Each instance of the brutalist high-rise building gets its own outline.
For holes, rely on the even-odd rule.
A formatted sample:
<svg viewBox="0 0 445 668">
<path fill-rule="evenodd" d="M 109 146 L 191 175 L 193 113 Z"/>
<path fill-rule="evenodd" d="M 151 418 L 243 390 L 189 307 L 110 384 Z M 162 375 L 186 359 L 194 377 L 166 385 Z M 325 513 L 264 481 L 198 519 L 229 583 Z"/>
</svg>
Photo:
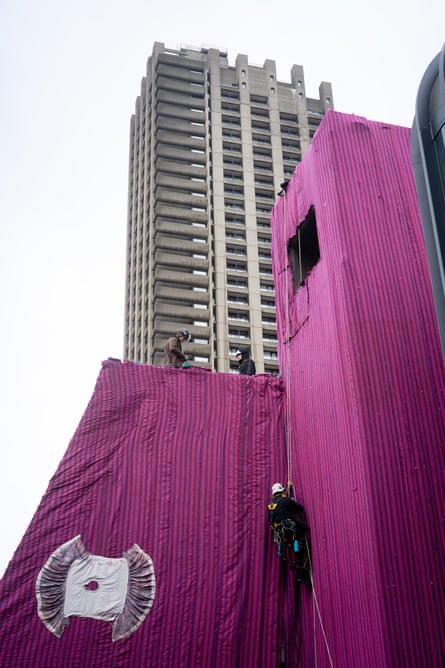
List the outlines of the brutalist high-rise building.
<svg viewBox="0 0 445 668">
<path fill-rule="evenodd" d="M 235 65 L 229 65 L 227 52 L 216 48 L 182 47 L 175 51 L 155 42 L 131 122 L 128 211 L 126 307 L 124 357 L 144 363 L 161 364 L 165 340 L 183 325 L 191 331 L 192 341 L 184 346 L 191 363 L 219 371 L 227 371 L 237 366 L 232 353 L 241 346 L 249 346 L 258 372 L 276 373 L 278 369 L 276 346 L 275 303 L 270 254 L 270 211 L 284 181 L 290 177 L 308 146 L 325 112 L 334 106 L 330 83 L 320 83 L 318 100 L 306 96 L 303 68 L 295 64 L 290 71 L 290 83 L 277 81 L 275 61 L 266 60 L 263 66 L 250 64 L 246 55 L 237 55 Z"/>
</svg>

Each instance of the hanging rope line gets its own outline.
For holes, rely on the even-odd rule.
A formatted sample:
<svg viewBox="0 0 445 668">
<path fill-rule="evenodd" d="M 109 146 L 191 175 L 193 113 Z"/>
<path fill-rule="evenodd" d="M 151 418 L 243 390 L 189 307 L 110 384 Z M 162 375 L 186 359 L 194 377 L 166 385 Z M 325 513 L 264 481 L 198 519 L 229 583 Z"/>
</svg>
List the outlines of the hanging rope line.
<svg viewBox="0 0 445 668">
<path fill-rule="evenodd" d="M 286 418 L 285 422 L 286 436 L 287 476 L 287 480 L 293 480 L 292 473 L 292 431 L 291 408 L 290 369 L 290 306 L 289 283 L 290 262 L 288 251 L 288 236 L 287 205 L 286 189 L 284 186 L 283 201 L 284 230 L 285 246 L 283 260 L 285 275 L 285 361 L 286 403 Z M 334 666 L 331 652 L 329 646 L 314 585 L 311 559 L 308 540 L 306 535 L 305 540 L 309 563 L 309 568 L 312 590 L 313 612 L 313 628 L 315 665 L 317 665 L 316 638 L 316 616 L 318 618 L 331 668 Z M 301 251 L 301 243 L 299 243 L 299 271 L 302 272 Z"/>
<path fill-rule="evenodd" d="M 305 537 L 305 541 L 309 562 L 309 569 L 312 589 L 313 611 L 313 624 L 314 646 L 314 653 L 316 657 L 316 637 L 315 624 L 316 620 L 315 616 L 315 612 L 317 613 L 318 619 L 322 633 L 331 668 L 334 666 L 332 656 L 325 631 L 319 606 L 315 588 L 313 579 L 312 568 L 312 564 L 310 554 L 309 546 L 307 537 Z M 317 660 L 315 660 L 315 665 L 317 665 Z"/>
<path fill-rule="evenodd" d="M 292 475 L 292 457 L 291 453 L 292 437 L 291 409 L 290 382 L 290 356 L 289 352 L 290 344 L 289 302 L 289 261 L 287 247 L 287 205 L 286 190 L 284 190 L 283 201 L 284 225 L 285 250 L 284 254 L 285 288 L 286 295 L 285 296 L 285 361 L 286 381 L 286 443 L 287 465 L 287 480 L 293 480 Z"/>
</svg>

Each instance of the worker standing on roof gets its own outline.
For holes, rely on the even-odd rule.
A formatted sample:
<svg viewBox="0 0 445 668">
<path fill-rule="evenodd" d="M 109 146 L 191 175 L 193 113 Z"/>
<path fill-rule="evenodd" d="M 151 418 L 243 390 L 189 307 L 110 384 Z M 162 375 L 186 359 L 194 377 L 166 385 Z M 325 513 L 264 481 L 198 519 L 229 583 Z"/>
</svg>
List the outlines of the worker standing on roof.
<svg viewBox="0 0 445 668">
<path fill-rule="evenodd" d="M 164 365 L 171 367 L 181 368 L 187 360 L 183 352 L 182 345 L 184 341 L 191 341 L 191 335 L 188 329 L 184 328 L 179 328 L 177 331 L 175 336 L 169 338 L 166 342 L 164 348 Z"/>
<path fill-rule="evenodd" d="M 235 352 L 235 356 L 238 362 L 239 366 L 239 373 L 242 375 L 256 375 L 256 369 L 254 361 L 250 357 L 248 348 L 240 348 Z"/>
</svg>

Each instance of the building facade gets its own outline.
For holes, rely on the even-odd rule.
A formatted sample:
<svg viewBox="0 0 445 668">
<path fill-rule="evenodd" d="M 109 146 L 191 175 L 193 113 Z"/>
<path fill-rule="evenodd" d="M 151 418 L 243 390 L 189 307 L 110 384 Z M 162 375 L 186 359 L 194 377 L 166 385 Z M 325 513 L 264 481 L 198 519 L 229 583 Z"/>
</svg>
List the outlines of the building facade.
<svg viewBox="0 0 445 668">
<path fill-rule="evenodd" d="M 263 66 L 249 64 L 247 56 L 237 55 L 234 67 L 229 65 L 227 53 L 215 48 L 182 47 L 178 50 L 166 49 L 163 43 L 155 43 L 131 121 L 128 199 L 127 262 L 124 357 L 141 363 L 162 364 L 164 341 L 181 326 L 188 327 L 193 339 L 186 346 L 186 353 L 193 364 L 224 373 L 237 366 L 232 353 L 241 346 L 248 346 L 259 373 L 276 373 L 278 369 L 274 289 L 270 253 L 270 212 L 283 182 L 293 174 L 326 111 L 334 106 L 330 83 L 320 83 L 318 100 L 306 97 L 303 67 L 295 65 L 291 68 L 291 83 L 277 81 L 275 61 L 266 60 Z"/>
</svg>

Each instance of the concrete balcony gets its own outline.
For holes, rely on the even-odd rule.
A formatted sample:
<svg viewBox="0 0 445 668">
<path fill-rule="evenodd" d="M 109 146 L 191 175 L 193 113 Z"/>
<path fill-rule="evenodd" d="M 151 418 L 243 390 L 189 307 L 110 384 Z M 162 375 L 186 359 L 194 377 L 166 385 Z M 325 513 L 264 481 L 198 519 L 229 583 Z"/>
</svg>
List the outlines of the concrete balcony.
<svg viewBox="0 0 445 668">
<path fill-rule="evenodd" d="M 153 312 L 155 316 L 160 316 L 166 318 L 170 317 L 175 320 L 179 319 L 185 321 L 202 320 L 209 324 L 210 313 L 208 309 L 196 309 L 191 305 L 177 305 L 171 303 L 161 302 L 154 300 Z"/>
<path fill-rule="evenodd" d="M 205 101 L 204 97 L 200 97 L 185 94 L 179 95 L 170 90 L 160 89 L 157 92 L 157 99 L 158 103 L 164 103 L 168 104 L 172 112 L 181 107 L 189 109 L 192 108 L 205 110 Z"/>
<path fill-rule="evenodd" d="M 165 131 L 171 131 L 175 133 L 182 133 L 185 135 L 197 135 L 204 138 L 206 133 L 205 125 L 193 125 L 187 119 L 175 118 L 171 116 L 163 116 L 158 118 L 158 122 L 157 125 L 160 130 Z"/>
<path fill-rule="evenodd" d="M 183 269 L 205 271 L 207 272 L 209 267 L 209 263 L 208 259 L 204 259 L 194 258 L 190 256 L 170 253 L 157 250 L 154 255 L 154 263 L 155 269 L 157 266 L 168 267 L 174 267 L 177 271 Z"/>
<path fill-rule="evenodd" d="M 178 322 L 171 319 L 165 320 L 160 317 L 155 317 L 153 321 L 153 330 L 155 338 L 159 336 L 159 339 L 164 338 L 164 345 L 165 343 L 165 336 L 169 337 L 175 334 L 178 328 L 182 326 L 187 327 L 193 337 L 210 339 L 210 327 L 199 327 L 191 325 L 185 322 Z M 184 344 L 185 351 L 187 354 L 187 344 Z"/>
<path fill-rule="evenodd" d="M 158 202 L 155 206 L 155 216 L 170 219 L 176 219 L 188 222 L 201 222 L 205 224 L 207 223 L 207 211 L 193 210 L 184 206 L 176 206 Z"/>
<path fill-rule="evenodd" d="M 193 290 L 191 286 L 189 289 L 175 289 L 173 293 L 171 286 L 167 286 L 163 283 L 155 282 L 154 289 L 154 296 L 156 300 L 157 298 L 164 299 L 173 299 L 176 301 L 183 301 L 184 303 L 189 305 L 196 304 L 208 305 L 210 300 L 209 292 L 202 292 Z"/>
<path fill-rule="evenodd" d="M 205 181 L 196 181 L 192 180 L 191 176 L 179 170 L 175 173 L 166 174 L 165 172 L 157 172 L 155 179 L 157 187 L 165 187 L 167 192 L 170 189 L 177 189 L 186 190 L 190 193 L 202 193 L 205 197 L 207 194 L 207 185 Z"/>
<path fill-rule="evenodd" d="M 192 239 L 188 240 L 183 237 L 179 239 L 173 236 L 169 236 L 158 233 L 155 236 L 155 243 L 158 248 L 165 250 L 177 251 L 179 245 L 182 252 L 201 254 L 208 256 L 208 243 L 195 243 Z M 191 226 L 188 226 L 190 230 L 194 230 Z"/>
<path fill-rule="evenodd" d="M 170 91 L 174 93 L 177 99 L 183 96 L 195 96 L 198 98 L 204 98 L 205 92 L 204 80 L 191 82 L 186 80 L 180 81 L 176 79 L 168 77 L 158 76 L 156 82 L 157 90 L 159 94 L 163 91 Z"/>
<path fill-rule="evenodd" d="M 207 179 L 207 172 L 205 168 L 205 163 L 200 166 L 195 166 L 174 160 L 170 160 L 162 158 L 158 158 L 155 165 L 157 177 L 160 176 L 160 172 L 164 172 L 163 176 L 167 177 L 171 174 L 179 174 L 184 177 L 185 176 L 192 178 L 202 178 Z M 194 182 L 198 185 L 199 182 Z"/>
<path fill-rule="evenodd" d="M 191 136 L 192 132 L 188 132 L 184 134 L 175 132 L 170 132 L 166 130 L 159 130 L 154 137 L 159 151 L 160 149 L 160 145 L 171 145 L 177 147 L 194 149 L 202 151 L 205 151 L 207 146 L 206 139 L 195 136 Z"/>
<path fill-rule="evenodd" d="M 180 238 L 186 237 L 189 239 L 194 239 L 192 238 L 201 239 L 207 241 L 208 237 L 208 232 L 206 227 L 200 227 L 194 226 L 189 222 L 177 222 L 159 219 L 156 221 L 156 232 L 165 233 Z M 197 244 L 196 247 L 198 250 L 201 246 Z M 203 243 L 201 247 L 205 247 Z"/>
<path fill-rule="evenodd" d="M 155 191 L 155 207 L 157 202 L 163 202 L 169 204 L 187 207 L 198 207 L 201 209 L 207 209 L 207 197 L 201 197 L 192 193 L 178 192 L 172 189 L 163 188 L 158 186 Z M 179 181 L 176 185 L 180 186 Z"/>
<path fill-rule="evenodd" d="M 185 271 L 175 271 L 162 267 L 156 266 L 154 272 L 154 280 L 155 290 L 157 290 L 159 285 L 167 285 L 170 291 L 174 290 L 183 289 L 185 285 L 191 287 L 199 287 L 207 289 L 209 288 L 209 278 L 207 274 L 203 275 Z"/>
<path fill-rule="evenodd" d="M 157 148 L 158 156 L 176 161 L 187 163 L 187 169 L 190 164 L 196 165 L 200 164 L 205 165 L 207 159 L 206 154 L 192 151 L 191 148 L 186 148 L 160 143 Z"/>
<path fill-rule="evenodd" d="M 205 121 L 205 115 L 203 111 L 196 111 L 187 107 L 179 107 L 181 106 L 173 107 L 171 105 L 160 102 L 156 107 L 156 111 L 158 119 L 158 123 L 162 121 L 164 116 L 171 118 L 172 117 L 189 121 L 190 122 L 201 122 Z"/>
<path fill-rule="evenodd" d="M 172 78 L 176 80 L 180 80 L 186 82 L 193 82 L 203 84 L 204 82 L 204 72 L 191 72 L 189 68 L 178 67 L 178 60 L 171 63 L 158 63 L 157 71 L 158 81 L 160 77 Z"/>
</svg>

